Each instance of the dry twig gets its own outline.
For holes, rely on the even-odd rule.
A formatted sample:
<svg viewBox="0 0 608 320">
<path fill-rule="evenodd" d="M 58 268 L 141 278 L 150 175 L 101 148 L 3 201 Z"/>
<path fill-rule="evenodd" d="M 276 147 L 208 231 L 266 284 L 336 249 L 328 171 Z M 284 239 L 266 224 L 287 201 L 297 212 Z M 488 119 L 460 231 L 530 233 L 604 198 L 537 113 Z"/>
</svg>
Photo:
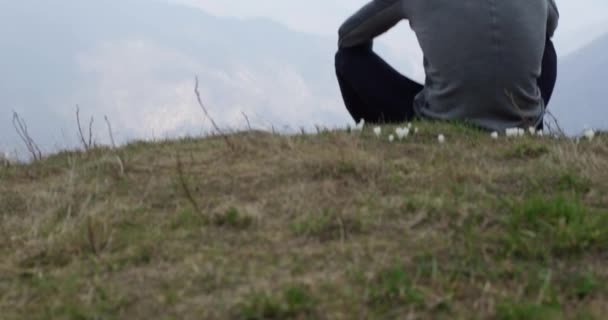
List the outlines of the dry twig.
<svg viewBox="0 0 608 320">
<path fill-rule="evenodd" d="M 24 143 L 28 151 L 31 155 L 34 161 L 38 161 L 42 159 L 42 153 L 39 147 L 31 137 L 28 131 L 27 125 L 24 119 L 21 118 L 17 112 L 13 111 L 13 120 L 12 118 L 13 125 L 17 133 L 21 139 Z"/>
<path fill-rule="evenodd" d="M 206 116 L 211 122 L 216 132 L 224 139 L 226 143 L 230 148 L 230 149 L 235 150 L 235 146 L 234 145 L 227 135 L 221 130 L 215 121 L 211 116 L 202 101 L 199 90 L 199 82 L 198 77 L 195 77 L 195 94 L 197 98 L 198 103 L 201 109 L 202 109 Z"/>
<path fill-rule="evenodd" d="M 90 118 L 88 132 L 88 140 L 86 139 L 84 134 L 82 128 L 80 120 L 80 112 L 78 104 L 76 107 L 76 117 L 78 129 L 79 137 L 83 146 L 85 150 L 86 151 L 90 150 L 93 146 L 93 138 L 92 129 L 94 121 L 93 117 Z"/>
<path fill-rule="evenodd" d="M 111 124 L 106 114 L 104 117 L 107 127 L 110 140 L 111 144 L 113 149 L 116 149 L 116 146 L 114 138 Z"/>
<path fill-rule="evenodd" d="M 177 165 L 176 163 L 179 181 L 182 188 L 187 199 L 191 204 L 197 213 L 201 214 L 202 213 L 201 208 L 196 199 L 192 193 L 185 178 L 185 174 L 183 168 L 183 166 L 179 152 L 176 157 Z"/>
<path fill-rule="evenodd" d="M 563 137 L 567 135 L 560 125 L 558 120 L 553 114 L 553 113 L 548 110 L 546 110 L 546 114 L 550 119 L 551 122 L 547 121 L 546 124 L 548 129 L 550 133 L 555 133 L 559 136 Z M 555 125 L 555 129 L 553 129 L 553 125 Z"/>
<path fill-rule="evenodd" d="M 119 174 L 120 177 L 123 177 L 125 173 L 125 167 L 123 157 L 119 154 L 115 141 L 111 124 L 106 114 L 104 117 L 106 123 L 111 144 L 112 148 L 115 152 L 115 156 L 120 169 Z"/>
<path fill-rule="evenodd" d="M 252 127 L 248 117 L 246 113 L 245 112 L 241 112 L 241 113 L 245 119 L 248 127 L 248 130 L 251 131 L 252 129 Z"/>
</svg>

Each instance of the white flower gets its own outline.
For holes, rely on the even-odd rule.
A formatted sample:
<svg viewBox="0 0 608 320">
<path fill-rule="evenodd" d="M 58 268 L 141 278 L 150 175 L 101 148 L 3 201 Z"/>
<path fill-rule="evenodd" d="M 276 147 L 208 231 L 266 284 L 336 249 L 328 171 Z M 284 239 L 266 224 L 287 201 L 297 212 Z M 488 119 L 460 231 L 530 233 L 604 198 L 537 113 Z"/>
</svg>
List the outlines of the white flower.
<svg viewBox="0 0 608 320">
<path fill-rule="evenodd" d="M 523 137 L 525 134 L 525 130 L 520 128 L 508 128 L 510 129 L 506 129 L 506 133 L 507 137 Z"/>
<path fill-rule="evenodd" d="M 536 128 L 535 128 L 531 126 L 528 129 L 529 133 L 533 136 L 536 135 Z"/>
<path fill-rule="evenodd" d="M 414 129 L 414 133 L 417 134 L 419 133 L 419 131 L 418 127 L 415 127 Z"/>
<path fill-rule="evenodd" d="M 396 130 L 395 131 L 398 139 L 401 140 L 409 136 L 410 130 L 407 128 L 396 128 Z"/>
<path fill-rule="evenodd" d="M 382 128 L 380 127 L 375 127 L 373 131 L 374 131 L 374 133 L 377 137 L 381 137 L 380 136 L 382 132 Z"/>
<path fill-rule="evenodd" d="M 392 134 L 390 134 L 388 140 L 389 138 L 389 142 L 393 142 L 395 139 L 394 135 Z"/>
<path fill-rule="evenodd" d="M 411 122 L 407 124 L 407 129 L 411 129 L 412 127 L 412 123 Z"/>
<path fill-rule="evenodd" d="M 356 125 L 356 129 L 360 131 L 361 130 L 363 129 L 365 124 L 365 120 L 364 119 L 360 119 L 362 120 Z"/>
<path fill-rule="evenodd" d="M 438 140 L 440 144 L 446 143 L 445 142 L 445 136 L 442 134 L 441 133 L 438 137 Z"/>
<path fill-rule="evenodd" d="M 544 134 L 543 130 L 539 130 L 536 132 L 537 136 L 542 137 L 544 136 Z"/>
<path fill-rule="evenodd" d="M 491 138 L 495 140 L 498 139 L 499 135 L 498 132 L 492 132 L 491 134 Z"/>
<path fill-rule="evenodd" d="M 583 135 L 590 141 L 592 141 L 594 139 L 595 135 L 595 131 L 592 129 L 588 129 L 584 131 Z"/>
</svg>

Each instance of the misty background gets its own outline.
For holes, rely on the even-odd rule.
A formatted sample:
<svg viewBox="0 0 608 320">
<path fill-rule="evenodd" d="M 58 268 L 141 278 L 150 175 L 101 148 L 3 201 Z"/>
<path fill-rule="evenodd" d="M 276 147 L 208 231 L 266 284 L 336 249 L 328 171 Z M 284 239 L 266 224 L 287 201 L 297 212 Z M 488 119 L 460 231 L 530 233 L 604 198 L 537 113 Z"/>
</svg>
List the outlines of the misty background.
<svg viewBox="0 0 608 320">
<path fill-rule="evenodd" d="M 12 111 L 18 112 L 27 122 L 30 134 L 46 153 L 78 146 L 75 111 L 78 104 L 84 127 L 93 116 L 96 142 L 109 143 L 104 115 L 111 121 L 116 140 L 120 143 L 136 139 L 155 139 L 209 133 L 212 127 L 198 106 L 193 92 L 195 74 L 199 77 L 201 95 L 210 112 L 222 127 L 237 129 L 246 127 L 245 113 L 255 128 L 293 131 L 316 126 L 343 127 L 352 122 L 341 101 L 333 70 L 333 58 L 336 48 L 338 26 L 367 0 L 311 0 L 304 2 L 277 0 L 86 0 L 20 1 L 0 1 L 0 152 L 23 156 L 25 150 L 12 125 Z M 569 133 L 575 134 L 587 127 L 608 129 L 608 111 L 606 102 L 600 96 L 604 88 L 604 76 L 608 71 L 608 2 L 604 0 L 557 0 L 562 15 L 555 41 L 560 59 L 559 77 L 553 101 L 549 107 Z M 423 82 L 422 56 L 413 33 L 405 22 L 381 38 L 377 47 L 381 55 L 408 77 Z"/>
</svg>

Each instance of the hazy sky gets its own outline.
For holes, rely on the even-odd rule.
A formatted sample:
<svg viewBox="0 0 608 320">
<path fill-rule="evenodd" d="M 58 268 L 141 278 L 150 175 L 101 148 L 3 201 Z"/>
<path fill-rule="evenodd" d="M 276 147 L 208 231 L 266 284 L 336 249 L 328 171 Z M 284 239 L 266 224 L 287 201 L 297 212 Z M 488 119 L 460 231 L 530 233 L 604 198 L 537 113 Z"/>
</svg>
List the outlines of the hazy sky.
<svg viewBox="0 0 608 320">
<path fill-rule="evenodd" d="M 222 16 L 245 17 L 264 17 L 271 18 L 297 30 L 333 36 L 341 22 L 353 12 L 368 1 L 364 0 L 315 0 L 301 1 L 265 0 L 167 0 L 198 6 L 211 13 Z M 560 28 L 556 36 L 558 45 L 563 53 L 568 53 L 572 50 L 584 44 L 600 33 L 608 29 L 608 0 L 556 0 L 561 12 Z M 401 44 L 391 40 L 389 45 L 396 46 Z M 402 32 L 407 29 L 402 26 L 395 33 Z"/>
<path fill-rule="evenodd" d="M 333 69 L 333 56 L 339 25 L 368 0 L 156 0 L 160 2 L 186 4 L 220 17 L 249 19 L 258 17 L 273 20 L 291 29 L 316 35 L 312 36 L 286 30 L 282 26 L 264 21 L 246 21 L 208 17 L 192 7 L 185 10 L 212 24 L 213 32 L 191 35 L 178 18 L 163 10 L 156 16 L 146 18 L 140 31 L 129 30 L 150 11 L 152 0 L 130 1 L 138 5 L 128 6 L 126 0 L 106 0 L 98 2 L 77 0 L 55 0 L 47 3 L 36 0 L 0 0 L 0 34 L 3 41 L 0 45 L 0 70 L 0 152 L 20 149 L 21 143 L 11 126 L 11 110 L 15 110 L 27 119 L 35 137 L 50 151 L 74 144 L 74 105 L 81 104 L 84 117 L 96 116 L 98 130 L 104 130 L 100 120 L 106 113 L 110 115 L 118 138 L 149 138 L 184 132 L 184 127 L 200 130 L 205 123 L 192 95 L 193 74 L 200 74 L 203 93 L 222 124 L 243 123 L 241 111 L 249 114 L 254 122 L 256 114 L 265 127 L 277 125 L 304 126 L 315 124 L 342 125 L 351 121 L 341 101 Z M 561 21 L 556 40 L 559 54 L 564 56 L 608 31 L 608 0 L 557 0 L 561 13 Z M 423 80 L 422 56 L 413 33 L 404 22 L 382 38 L 381 54 L 400 71 L 419 82 Z M 227 26 L 250 29 L 266 35 L 262 58 L 253 59 L 250 51 L 230 61 L 225 52 L 239 51 L 247 40 L 256 39 L 240 29 L 230 31 L 231 36 L 224 37 Z M 107 14 L 102 19 L 87 21 L 85 13 L 99 15 L 98 11 L 85 9 L 94 4 L 102 5 Z M 47 36 L 41 38 L 37 24 L 52 27 Z M 218 51 L 207 56 L 196 50 L 211 51 L 206 46 L 218 44 Z M 115 14 L 124 10 L 129 21 L 116 22 Z M 34 70 L 36 81 L 32 83 L 24 70 Z M 68 88 L 66 93 L 57 89 L 58 83 Z M 301 44 L 306 46 L 307 54 L 301 54 Z M 77 45 L 83 42 L 90 44 L 82 49 Z M 22 11 L 11 11 L 11 7 L 21 7 Z M 181 36 L 190 40 L 182 43 Z"/>
</svg>

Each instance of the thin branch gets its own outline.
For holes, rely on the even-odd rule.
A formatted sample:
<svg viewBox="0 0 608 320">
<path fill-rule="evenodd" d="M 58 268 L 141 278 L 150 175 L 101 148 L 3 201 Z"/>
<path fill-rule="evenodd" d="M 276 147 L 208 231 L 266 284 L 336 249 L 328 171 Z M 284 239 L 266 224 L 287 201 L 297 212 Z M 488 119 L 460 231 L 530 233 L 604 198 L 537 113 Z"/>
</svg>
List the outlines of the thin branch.
<svg viewBox="0 0 608 320">
<path fill-rule="evenodd" d="M 92 129 L 94 121 L 94 119 L 92 116 L 90 119 L 88 131 L 89 131 L 88 144 L 89 148 L 92 148 L 93 146 L 93 138 Z"/>
<path fill-rule="evenodd" d="M 88 134 L 88 142 L 83 132 L 81 123 L 80 118 L 80 110 L 78 104 L 76 107 L 76 116 L 78 131 L 79 136 L 81 143 L 86 151 L 90 150 L 92 148 L 93 144 L 92 132 L 92 128 L 94 120 L 92 116 L 89 123 Z"/>
<path fill-rule="evenodd" d="M 216 132 L 223 137 L 228 146 L 234 151 L 235 147 L 232 142 L 228 137 L 219 127 L 215 121 L 211 116 L 202 101 L 199 90 L 199 82 L 198 77 L 195 77 L 195 93 L 199 105 L 205 114 L 206 116 L 211 122 Z"/>
<path fill-rule="evenodd" d="M 554 116 L 552 112 L 548 110 L 545 111 L 545 112 L 548 117 L 549 117 L 553 124 L 555 124 L 555 125 L 557 132 L 558 135 L 563 137 L 567 135 L 566 134 L 562 127 L 560 125 L 558 119 Z M 551 130 L 552 126 L 548 123 L 550 132 L 553 131 Z"/>
<path fill-rule="evenodd" d="M 76 105 L 76 114 L 77 126 L 79 137 L 83 146 L 86 149 L 84 150 L 88 150 L 87 143 L 84 137 L 80 120 L 80 110 L 78 105 Z"/>
<path fill-rule="evenodd" d="M 125 175 L 125 167 L 124 162 L 121 156 L 117 154 L 115 156 L 120 169 L 119 176 L 122 177 Z"/>
<path fill-rule="evenodd" d="M 190 189 L 186 180 L 180 155 L 179 156 L 179 152 L 176 157 L 177 163 L 177 171 L 180 184 L 188 201 L 189 201 L 197 213 L 202 214 L 201 208 L 195 198 Z"/>
<path fill-rule="evenodd" d="M 519 113 L 522 120 L 526 125 L 535 123 L 533 119 L 527 119 L 523 116 L 523 112 L 519 106 L 516 102 L 513 94 L 507 90 L 505 90 L 505 94 L 510 98 L 512 105 L 516 108 Z M 557 119 L 549 110 L 545 110 L 545 114 L 548 115 L 555 125 L 557 130 L 557 134 L 560 136 L 566 136 L 565 131 L 561 127 Z M 554 132 L 553 127 L 550 122 L 546 122 L 547 128 L 550 134 Z"/>
<path fill-rule="evenodd" d="M 13 124 L 17 133 L 27 146 L 29 144 L 29 140 L 27 136 L 27 127 L 25 123 L 23 123 L 16 112 L 14 112 L 13 117 Z"/>
<path fill-rule="evenodd" d="M 27 125 L 24 119 L 21 118 L 17 112 L 13 111 L 13 117 L 12 122 L 15 129 L 17 133 L 25 145 L 32 157 L 34 161 L 38 161 L 42 159 L 42 153 L 39 147 L 31 137 L 28 131 Z"/>
<path fill-rule="evenodd" d="M 248 130 L 251 131 L 252 129 L 251 124 L 247 115 L 245 112 L 241 112 L 241 113 L 245 119 L 248 127 Z"/>
<path fill-rule="evenodd" d="M 113 149 L 116 149 L 116 146 L 114 138 L 111 124 L 106 114 L 104 117 L 107 127 L 110 140 L 111 144 Z"/>
<path fill-rule="evenodd" d="M 104 115 L 104 119 L 106 123 L 109 137 L 111 142 L 112 150 L 114 150 L 116 154 L 115 155 L 120 171 L 118 176 L 123 177 L 125 173 L 125 167 L 123 158 L 117 150 L 112 128 L 111 123 L 108 118 L 107 115 Z"/>
</svg>

